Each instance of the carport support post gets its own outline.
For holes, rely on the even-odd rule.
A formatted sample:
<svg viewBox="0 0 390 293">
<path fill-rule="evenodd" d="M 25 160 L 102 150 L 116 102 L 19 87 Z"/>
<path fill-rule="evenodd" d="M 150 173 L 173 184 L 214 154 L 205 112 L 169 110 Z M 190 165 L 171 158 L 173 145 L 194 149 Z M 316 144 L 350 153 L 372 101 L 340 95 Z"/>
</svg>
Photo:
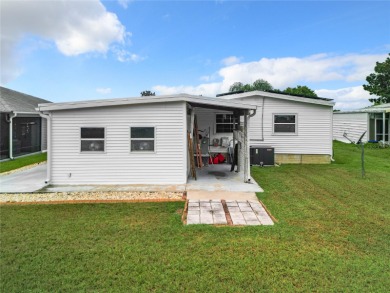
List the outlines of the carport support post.
<svg viewBox="0 0 390 293">
<path fill-rule="evenodd" d="M 244 130 L 243 128 L 244 134 L 244 178 L 244 182 L 250 182 L 249 173 L 249 168 L 250 168 L 248 160 L 249 145 L 248 141 L 248 137 L 249 117 L 249 111 L 247 110 L 245 110 L 244 115 Z"/>
<path fill-rule="evenodd" d="M 390 143 L 390 111 L 387 113 L 389 117 L 388 118 L 388 143 Z"/>
<path fill-rule="evenodd" d="M 12 113 L 10 114 L 9 129 L 9 157 L 12 161 L 14 159 L 13 154 L 13 118 L 17 116 L 17 113 Z"/>
</svg>

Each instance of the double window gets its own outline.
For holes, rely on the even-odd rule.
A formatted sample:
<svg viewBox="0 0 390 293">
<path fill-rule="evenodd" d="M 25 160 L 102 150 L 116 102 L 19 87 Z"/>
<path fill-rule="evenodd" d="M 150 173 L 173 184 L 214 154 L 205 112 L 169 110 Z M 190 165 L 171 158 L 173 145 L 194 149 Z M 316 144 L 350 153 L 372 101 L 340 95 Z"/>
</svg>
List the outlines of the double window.
<svg viewBox="0 0 390 293">
<path fill-rule="evenodd" d="M 131 152 L 155 152 L 155 127 L 130 127 L 130 148 Z M 81 148 L 81 152 L 105 152 L 105 127 L 82 127 L 80 131 Z"/>
<path fill-rule="evenodd" d="M 131 127 L 130 130 L 130 138 L 131 152 L 154 152 L 155 150 L 155 128 L 153 127 Z"/>
<path fill-rule="evenodd" d="M 297 115 L 295 114 L 274 114 L 273 117 L 273 133 L 276 134 L 296 134 L 297 132 Z"/>
<path fill-rule="evenodd" d="M 233 114 L 216 114 L 216 133 L 232 133 L 234 128 L 234 118 Z"/>
<path fill-rule="evenodd" d="M 81 136 L 81 152 L 104 152 L 105 150 L 105 128 L 103 127 L 97 127 L 93 128 L 89 127 L 82 127 L 80 132 Z"/>
</svg>

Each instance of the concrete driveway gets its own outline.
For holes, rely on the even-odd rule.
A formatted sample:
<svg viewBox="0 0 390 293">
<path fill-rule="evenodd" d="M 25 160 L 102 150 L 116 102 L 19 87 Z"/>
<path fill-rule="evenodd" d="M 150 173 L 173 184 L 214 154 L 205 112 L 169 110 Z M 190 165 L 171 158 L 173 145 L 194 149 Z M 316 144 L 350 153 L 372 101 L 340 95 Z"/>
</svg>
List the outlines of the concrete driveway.
<svg viewBox="0 0 390 293">
<path fill-rule="evenodd" d="M 41 164 L 32 168 L 19 171 L 6 175 L 0 175 L 0 193 L 25 192 L 33 192 L 40 189 L 45 186 L 47 164 Z"/>
</svg>

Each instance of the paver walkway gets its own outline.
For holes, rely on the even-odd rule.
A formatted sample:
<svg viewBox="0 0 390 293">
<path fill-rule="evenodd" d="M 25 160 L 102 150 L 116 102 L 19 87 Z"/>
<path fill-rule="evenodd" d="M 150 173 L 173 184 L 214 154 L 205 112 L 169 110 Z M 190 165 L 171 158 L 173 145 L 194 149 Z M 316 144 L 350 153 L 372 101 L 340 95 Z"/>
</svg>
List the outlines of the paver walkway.
<svg viewBox="0 0 390 293">
<path fill-rule="evenodd" d="M 218 225 L 229 224 L 226 215 L 227 211 L 233 225 L 273 225 L 273 221 L 260 203 L 259 201 L 249 200 L 226 200 L 226 211 L 224 208 L 221 200 L 196 200 L 190 199 L 188 203 L 187 224 L 220 224 Z"/>
</svg>

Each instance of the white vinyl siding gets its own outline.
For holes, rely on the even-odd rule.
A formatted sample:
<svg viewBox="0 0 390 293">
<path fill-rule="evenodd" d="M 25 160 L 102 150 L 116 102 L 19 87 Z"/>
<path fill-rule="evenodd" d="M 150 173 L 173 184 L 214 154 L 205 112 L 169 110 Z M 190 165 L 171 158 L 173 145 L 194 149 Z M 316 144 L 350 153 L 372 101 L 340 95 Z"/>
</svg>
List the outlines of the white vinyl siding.
<svg viewBox="0 0 390 293">
<path fill-rule="evenodd" d="M 332 118 L 333 108 L 329 106 L 293 101 L 284 100 L 273 98 L 264 98 L 260 96 L 255 97 L 239 98 L 242 102 L 257 106 L 256 114 L 249 119 L 249 128 L 248 132 L 250 141 L 250 145 L 263 146 L 270 146 L 275 148 L 275 153 L 280 154 L 309 154 L 332 155 Z M 273 114 L 279 113 L 292 113 L 297 115 L 296 134 L 290 135 L 275 135 L 273 132 Z M 205 128 L 212 123 L 210 114 L 214 110 L 201 109 L 197 109 L 199 129 Z M 211 139 L 226 136 L 232 139 L 232 134 L 226 135 L 215 134 L 211 128 Z M 220 113 L 216 110 L 215 113 Z"/>
<path fill-rule="evenodd" d="M 352 141 L 358 141 L 361 136 L 364 132 L 368 130 L 368 122 L 369 114 L 365 113 L 339 113 L 335 112 L 333 115 L 333 138 L 340 141 L 349 143 L 349 140 L 343 136 L 344 132 Z M 363 141 L 367 141 L 369 136 L 369 132 L 364 136 Z"/>
<path fill-rule="evenodd" d="M 186 102 L 174 102 L 172 103 L 162 103 L 122 106 L 102 107 L 57 111 L 52 112 L 52 149 L 51 184 L 63 184 L 184 184 L 186 180 L 186 157 L 187 153 L 185 124 L 186 118 Z M 105 138 L 106 142 L 104 155 L 92 152 L 87 155 L 80 153 L 80 127 L 105 127 Z M 155 127 L 155 152 L 151 154 L 146 152 L 130 152 L 130 126 Z"/>
<path fill-rule="evenodd" d="M 252 104 L 256 104 L 258 108 L 254 117 L 250 118 L 249 136 L 250 140 L 250 145 L 274 147 L 276 154 L 319 154 L 332 155 L 332 114 L 333 108 L 329 106 L 293 101 L 284 100 L 273 98 L 264 98 L 264 112 L 262 108 L 263 104 L 263 97 L 258 97 L 242 98 L 241 101 Z M 273 114 L 278 114 L 280 113 L 292 113 L 297 114 L 296 135 L 273 135 Z M 262 119 L 261 115 L 264 115 L 264 119 Z"/>
</svg>

